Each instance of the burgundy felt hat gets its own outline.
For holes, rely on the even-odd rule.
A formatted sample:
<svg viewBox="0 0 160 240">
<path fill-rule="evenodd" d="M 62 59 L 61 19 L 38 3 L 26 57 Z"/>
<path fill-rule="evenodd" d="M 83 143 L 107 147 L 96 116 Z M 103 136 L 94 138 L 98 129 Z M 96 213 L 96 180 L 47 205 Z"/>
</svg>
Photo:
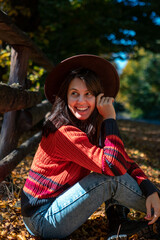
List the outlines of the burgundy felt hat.
<svg viewBox="0 0 160 240">
<path fill-rule="evenodd" d="M 97 75 L 99 79 L 104 90 L 105 97 L 106 96 L 113 97 L 115 98 L 119 90 L 119 77 L 117 72 L 114 66 L 108 61 L 101 57 L 95 55 L 85 54 L 80 54 L 82 55 L 77 55 L 66 59 L 61 62 L 55 67 L 53 69 L 50 73 L 46 79 L 44 89 L 46 97 L 52 104 L 54 100 L 54 96 L 58 93 L 61 85 L 71 71 L 76 69 L 80 67 L 83 67 L 91 70 L 95 72 Z"/>
</svg>

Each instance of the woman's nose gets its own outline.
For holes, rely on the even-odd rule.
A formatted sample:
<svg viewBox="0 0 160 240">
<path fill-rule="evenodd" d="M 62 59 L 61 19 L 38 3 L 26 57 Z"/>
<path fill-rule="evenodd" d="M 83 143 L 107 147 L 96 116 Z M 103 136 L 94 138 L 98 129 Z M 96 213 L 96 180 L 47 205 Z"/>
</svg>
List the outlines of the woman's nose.
<svg viewBox="0 0 160 240">
<path fill-rule="evenodd" d="M 85 97 L 83 95 L 79 95 L 78 102 L 83 103 L 81 102 L 85 102 Z"/>
</svg>

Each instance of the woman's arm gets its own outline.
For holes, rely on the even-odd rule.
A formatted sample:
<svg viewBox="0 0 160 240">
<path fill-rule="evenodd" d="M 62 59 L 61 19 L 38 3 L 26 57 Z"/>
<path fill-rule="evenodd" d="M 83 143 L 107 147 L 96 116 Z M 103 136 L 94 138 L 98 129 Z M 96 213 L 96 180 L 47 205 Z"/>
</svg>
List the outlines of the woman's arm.
<svg viewBox="0 0 160 240">
<path fill-rule="evenodd" d="M 130 159 L 126 152 L 123 154 L 123 158 L 121 158 L 121 161 L 123 165 L 127 167 L 126 163 L 124 163 L 130 161 L 129 162 L 128 168 L 127 172 L 136 180 L 140 187 L 142 191 L 142 192 L 146 197 L 146 211 L 147 213 L 145 219 L 149 221 L 149 225 L 154 223 L 160 216 L 160 197 L 159 199 L 160 194 L 160 190 L 156 188 L 156 186 L 151 182 L 140 168 L 133 160 L 129 161 L 129 160 Z M 109 136 L 113 136 L 113 134 L 120 138 L 118 127 L 116 123 L 115 120 L 111 119 L 110 120 L 106 120 L 102 123 L 101 132 L 101 146 L 103 146 L 105 147 L 103 148 L 109 148 L 104 146 L 106 144 L 104 140 L 104 139 L 108 140 Z M 111 166 L 108 162 L 108 158 L 105 159 L 107 160 L 105 160 L 109 166 Z M 121 149 L 125 148 L 124 147 L 122 143 L 121 145 Z M 151 211 L 153 208 L 154 212 L 152 216 Z M 115 174 L 115 167 L 113 164 L 112 169 L 113 167 Z M 115 123 L 113 123 L 111 128 L 111 122 L 115 122 Z M 105 154 L 108 155 L 108 154 L 109 153 Z M 122 154 L 122 149 L 121 152 Z M 118 168 L 121 169 L 123 168 Z"/>
<path fill-rule="evenodd" d="M 145 174 L 135 162 L 131 159 L 130 159 L 125 150 L 124 147 L 117 124 L 115 120 L 116 116 L 113 104 L 114 99 L 109 97 L 104 97 L 104 95 L 100 93 L 97 97 L 97 108 L 99 112 L 102 116 L 104 120 L 101 127 L 100 140 L 100 145 L 104 148 L 103 169 L 105 169 L 105 165 L 108 165 L 114 174 L 115 175 L 120 175 L 125 173 L 125 170 L 136 180 L 140 187 L 144 195 L 147 197 L 157 191 L 156 187 L 150 182 Z M 115 150 L 115 141 L 116 142 L 117 149 L 117 153 Z M 112 158 L 113 154 L 116 157 Z M 117 144 L 118 141 L 118 146 Z"/>
</svg>

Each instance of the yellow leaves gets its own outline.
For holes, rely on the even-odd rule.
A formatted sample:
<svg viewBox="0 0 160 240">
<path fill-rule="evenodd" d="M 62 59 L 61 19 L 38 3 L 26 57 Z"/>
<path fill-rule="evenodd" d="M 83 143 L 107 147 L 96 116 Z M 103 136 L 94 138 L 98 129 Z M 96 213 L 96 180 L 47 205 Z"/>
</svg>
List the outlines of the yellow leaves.
<svg viewBox="0 0 160 240">
<path fill-rule="evenodd" d="M 17 10 L 15 9 L 11 9 L 8 14 L 10 16 L 17 16 L 18 14 Z"/>
<path fill-rule="evenodd" d="M 28 75 L 29 80 L 32 82 L 33 85 L 34 86 L 29 89 L 31 90 L 38 90 L 39 92 L 40 86 L 40 80 L 44 73 L 45 73 L 45 69 L 41 67 L 37 66 L 34 66 L 34 67 L 30 73 Z"/>
<path fill-rule="evenodd" d="M 138 240 L 138 236 L 139 235 L 135 234 L 130 237 L 129 236 L 129 240 Z"/>
<path fill-rule="evenodd" d="M 9 68 L 10 64 L 10 49 L 8 48 L 4 50 L 1 50 L 0 53 L 0 67 L 5 68 L 7 65 Z M 2 75 L 2 80 L 7 81 L 8 81 L 8 73 Z"/>
<path fill-rule="evenodd" d="M 135 211 L 134 209 L 130 209 L 130 214 L 129 212 L 128 217 L 132 220 L 138 220 L 143 219 L 146 214 L 139 211 Z"/>
<path fill-rule="evenodd" d="M 4 238 L 5 237 L 7 237 L 7 233 L 8 231 L 7 230 L 3 230 L 0 234 L 0 236 Z"/>
<path fill-rule="evenodd" d="M 6 208 L 7 207 L 7 203 L 5 202 L 0 202 L 0 210 L 2 208 Z"/>
<path fill-rule="evenodd" d="M 28 8 L 24 6 L 19 6 L 21 5 L 17 6 L 19 5 L 15 6 L 15 8 L 10 8 L 9 12 L 8 10 L 8 15 L 11 16 L 18 16 L 20 12 L 23 16 L 30 17 L 31 15 L 31 10 Z"/>
<path fill-rule="evenodd" d="M 17 236 L 17 240 L 26 240 L 26 237 L 19 234 Z"/>
<path fill-rule="evenodd" d="M 2 222 L 1 220 L 2 225 L 0 225 L 0 239 L 17 239 L 17 233 L 19 233 L 22 226 L 22 222 L 21 211 L 18 204 L 17 206 L 16 203 L 16 199 L 13 200 L 3 201 L 0 202 L 1 213 L 2 217 Z"/>
<path fill-rule="evenodd" d="M 12 181 L 9 187 L 9 183 L 7 181 L 6 183 L 8 187 L 8 189 L 13 188 L 12 194 L 10 199 L 3 200 L 0 200 L 0 240 L 35 240 L 30 235 L 26 229 L 23 223 L 21 212 L 20 192 L 22 187 L 23 187 L 26 176 L 27 177 L 33 157 L 29 155 L 28 158 L 24 159 L 24 161 L 20 163 L 12 173 L 12 178 L 11 176 Z"/>
<path fill-rule="evenodd" d="M 9 57 L 10 57 L 10 52 L 8 52 L 2 51 L 1 58 L 2 59 Z"/>
<path fill-rule="evenodd" d="M 18 240 L 26 240 L 28 239 L 24 236 L 26 235 L 18 234 L 18 236 L 16 232 L 12 232 L 9 234 L 8 235 L 8 230 L 6 229 L 7 230 L 3 230 L 0 234 L 0 238 L 1 236 L 0 240 L 1 239 L 15 240 L 13 239 Z"/>
</svg>

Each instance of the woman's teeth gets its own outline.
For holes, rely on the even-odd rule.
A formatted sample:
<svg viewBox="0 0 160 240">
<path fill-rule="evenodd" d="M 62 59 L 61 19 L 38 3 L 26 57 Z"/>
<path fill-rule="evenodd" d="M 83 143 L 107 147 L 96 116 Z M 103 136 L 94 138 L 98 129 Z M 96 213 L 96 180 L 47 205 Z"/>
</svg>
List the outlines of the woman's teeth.
<svg viewBox="0 0 160 240">
<path fill-rule="evenodd" d="M 88 107 L 84 108 L 77 108 L 77 110 L 82 111 L 84 111 L 88 109 Z"/>
</svg>

